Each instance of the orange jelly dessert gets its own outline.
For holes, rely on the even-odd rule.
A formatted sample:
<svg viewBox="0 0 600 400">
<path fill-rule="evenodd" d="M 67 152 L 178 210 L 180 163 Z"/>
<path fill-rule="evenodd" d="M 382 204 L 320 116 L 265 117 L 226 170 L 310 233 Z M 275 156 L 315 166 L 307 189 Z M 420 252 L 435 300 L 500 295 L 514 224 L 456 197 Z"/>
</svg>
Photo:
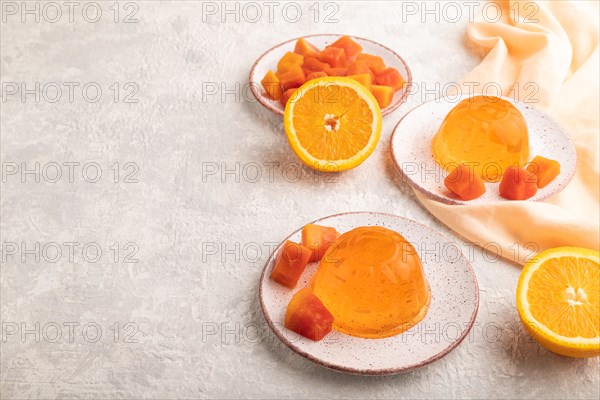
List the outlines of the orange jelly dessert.
<svg viewBox="0 0 600 400">
<path fill-rule="evenodd" d="M 430 301 L 429 287 L 424 274 L 421 262 L 413 246 L 401 234 L 382 227 L 368 226 L 357 228 L 343 234 L 328 248 L 311 283 L 311 290 L 321 301 L 325 307 L 334 317 L 334 329 L 353 336 L 368 338 L 382 338 L 396 335 L 409 329 L 423 319 L 428 309 Z"/>
<path fill-rule="evenodd" d="M 522 166 L 529 161 L 529 149 L 528 130 L 524 117 L 514 105 L 507 101 L 497 97 L 481 96 L 476 96 L 461 101 L 449 112 L 433 140 L 432 149 L 434 158 L 441 167 L 450 172 L 459 164 L 466 163 L 473 165 L 475 173 L 479 174 L 485 181 L 495 182 L 500 180 L 504 171 L 510 166 L 517 164 Z"/>
</svg>

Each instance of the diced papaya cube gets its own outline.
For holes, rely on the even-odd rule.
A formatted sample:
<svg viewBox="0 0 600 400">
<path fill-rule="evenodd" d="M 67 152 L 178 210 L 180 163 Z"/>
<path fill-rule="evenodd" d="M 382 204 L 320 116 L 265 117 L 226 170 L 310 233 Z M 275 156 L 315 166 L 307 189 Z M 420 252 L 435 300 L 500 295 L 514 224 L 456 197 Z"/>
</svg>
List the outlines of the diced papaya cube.
<svg viewBox="0 0 600 400">
<path fill-rule="evenodd" d="M 400 89 L 405 85 L 405 81 L 401 74 L 394 68 L 386 68 L 381 72 L 376 75 L 375 83 L 378 85 L 389 86 L 393 88 L 395 92 Z"/>
<path fill-rule="evenodd" d="M 348 36 L 343 36 L 328 47 L 342 48 L 345 52 L 346 58 L 352 60 L 362 51 L 362 47 L 352 39 Z"/>
<path fill-rule="evenodd" d="M 302 63 L 302 68 L 305 73 L 305 74 L 309 74 L 311 72 L 324 72 L 331 67 L 330 66 L 330 65 L 326 63 L 319 61 L 319 59 L 314 57 L 306 57 L 303 64 Z"/>
<path fill-rule="evenodd" d="M 306 76 L 306 80 L 307 82 L 311 80 L 319 78 L 328 76 L 326 72 L 316 71 L 317 72 L 312 72 L 310 73 Z"/>
<path fill-rule="evenodd" d="M 305 75 L 302 69 L 298 66 L 297 66 L 289 70 L 280 74 L 279 77 L 280 83 L 284 90 L 300 87 L 304 82 L 305 84 L 306 79 Z"/>
<path fill-rule="evenodd" d="M 444 184 L 450 191 L 463 200 L 472 200 L 479 197 L 485 193 L 486 191 L 485 185 L 483 180 L 479 174 L 475 173 L 474 169 L 469 167 L 463 163 L 461 163 L 454 169 L 450 173 L 444 180 Z"/>
<path fill-rule="evenodd" d="M 348 75 L 345 77 L 353 79 L 357 81 L 370 91 L 371 91 L 372 85 L 372 79 L 370 74 L 368 73 L 363 73 L 365 74 L 352 75 Z"/>
<path fill-rule="evenodd" d="M 261 82 L 262 87 L 263 87 L 271 99 L 275 100 L 279 100 L 282 95 L 282 88 L 279 79 L 273 71 L 269 70 Z"/>
<path fill-rule="evenodd" d="M 335 228 L 322 226 L 314 224 L 306 224 L 302 230 L 302 245 L 311 249 L 312 253 L 309 262 L 320 261 L 322 257 L 330 246 L 340 235 Z"/>
<path fill-rule="evenodd" d="M 357 57 L 357 61 L 364 61 L 375 75 L 382 72 L 386 67 L 385 63 L 381 57 L 363 53 L 359 53 Z"/>
<path fill-rule="evenodd" d="M 277 256 L 275 261 L 275 265 L 271 273 L 270 278 L 282 285 L 290 288 L 294 288 L 307 265 L 312 254 L 312 250 L 302 245 L 290 241 L 286 241 Z"/>
<path fill-rule="evenodd" d="M 531 198 L 537 193 L 538 185 L 538 179 L 536 175 L 524 169 L 514 166 L 512 166 L 507 168 L 503 175 L 502 179 L 499 186 L 499 192 L 502 197 L 509 200 L 525 200 Z"/>
<path fill-rule="evenodd" d="M 328 68 L 325 72 L 330 76 L 345 76 L 347 73 L 348 69 L 343 67 L 330 67 L 332 68 Z"/>
<path fill-rule="evenodd" d="M 537 184 L 538 188 L 543 188 L 546 186 L 560 174 L 560 163 L 554 160 L 545 158 L 540 156 L 536 156 L 531 162 L 526 165 L 526 170 L 535 175 L 538 179 Z"/>
<path fill-rule="evenodd" d="M 280 102 L 284 108 L 291 97 L 295 92 L 298 89 L 296 88 L 290 88 L 283 92 L 282 96 L 280 100 Z"/>
<path fill-rule="evenodd" d="M 370 74 L 372 79 L 371 80 L 372 84 L 375 80 L 375 75 L 370 69 L 365 61 L 356 61 L 350 65 L 348 70 L 347 75 L 361 75 L 366 73 Z"/>
<path fill-rule="evenodd" d="M 394 92 L 393 88 L 388 86 L 372 85 L 371 88 L 371 92 L 377 101 L 381 109 L 385 108 L 391 104 L 393 98 Z"/>
<path fill-rule="evenodd" d="M 294 53 L 299 54 L 306 58 L 307 57 L 318 57 L 320 50 L 315 46 L 310 43 L 303 38 L 300 38 L 296 43 Z"/>
<path fill-rule="evenodd" d="M 285 318 L 285 327 L 288 329 L 314 341 L 319 341 L 332 331 L 334 319 L 333 315 L 328 311 L 318 297 L 311 292 L 309 288 L 303 288 L 293 296 L 287 308 Z"/>
<path fill-rule="evenodd" d="M 289 70 L 302 65 L 304 61 L 304 57 L 302 55 L 291 52 L 287 52 L 279 61 L 277 65 L 277 72 L 285 72 Z"/>
<path fill-rule="evenodd" d="M 344 50 L 340 48 L 334 47 L 328 47 L 319 53 L 319 61 L 329 64 L 333 68 L 344 67 L 346 60 L 346 55 Z"/>
</svg>

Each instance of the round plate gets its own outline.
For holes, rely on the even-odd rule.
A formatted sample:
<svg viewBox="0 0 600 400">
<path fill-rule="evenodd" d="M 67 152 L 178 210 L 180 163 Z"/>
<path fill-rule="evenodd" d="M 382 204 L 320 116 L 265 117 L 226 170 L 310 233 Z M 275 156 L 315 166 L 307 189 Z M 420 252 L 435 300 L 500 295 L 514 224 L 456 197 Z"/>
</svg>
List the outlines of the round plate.
<svg viewBox="0 0 600 400">
<path fill-rule="evenodd" d="M 424 319 L 414 327 L 404 333 L 384 339 L 366 339 L 351 336 L 334 331 L 318 343 L 303 337 L 284 327 L 285 314 L 289 301 L 296 292 L 307 285 L 317 268 L 317 263 L 308 264 L 295 289 L 291 290 L 280 285 L 270 279 L 275 257 L 282 244 L 271 254 L 262 273 L 259 292 L 262 310 L 269 325 L 274 332 L 286 345 L 299 354 L 320 365 L 337 370 L 356 374 L 375 375 L 395 374 L 421 367 L 442 357 L 458 345 L 470 331 L 477 313 L 479 302 L 479 292 L 476 277 L 469 263 L 457 245 L 430 228 L 408 219 L 389 214 L 366 212 L 333 215 L 313 222 L 321 225 L 334 227 L 341 233 L 362 226 L 382 226 L 400 233 L 413 245 L 419 254 L 429 283 L 432 297 L 430 307 Z M 297 242 L 301 242 L 301 227 L 285 239 Z"/>
<path fill-rule="evenodd" d="M 508 201 L 499 195 L 499 182 L 486 184 L 486 192 L 479 198 L 465 202 L 454 195 L 443 185 L 447 173 L 434 161 L 431 148 L 433 138 L 448 113 L 460 101 L 470 96 L 463 95 L 452 98 L 442 98 L 424 103 L 409 111 L 400 121 L 395 128 L 391 138 L 390 150 L 393 162 L 405 181 L 434 200 L 448 204 L 472 204 Z M 523 115 L 528 127 L 531 159 L 538 155 L 558 161 L 561 166 L 561 172 L 553 181 L 544 188 L 537 191 L 536 195 L 528 200 L 537 201 L 545 199 L 559 192 L 569 183 L 575 172 L 577 158 L 575 148 L 566 131 L 546 113 L 526 103 L 518 102 L 506 97 L 501 97 L 517 107 Z"/>
<path fill-rule="evenodd" d="M 283 115 L 284 108 L 279 101 L 275 101 L 269 98 L 262 87 L 260 82 L 269 70 L 276 70 L 278 62 L 286 52 L 293 52 L 296 42 L 299 38 L 295 38 L 282 43 L 270 49 L 260 56 L 251 69 L 249 79 L 251 91 L 260 103 L 271 111 Z M 363 47 L 363 52 L 374 55 L 381 56 L 387 67 L 392 67 L 397 69 L 406 81 L 405 87 L 395 93 L 391 104 L 382 110 L 382 115 L 384 116 L 394 111 L 406 100 L 412 84 L 412 74 L 406 62 L 397 54 L 392 50 L 385 46 L 376 42 L 366 39 L 352 36 L 350 37 Z M 317 35 L 302 36 L 315 46 L 321 49 L 334 42 L 344 35 L 336 34 L 315 34 Z"/>
</svg>

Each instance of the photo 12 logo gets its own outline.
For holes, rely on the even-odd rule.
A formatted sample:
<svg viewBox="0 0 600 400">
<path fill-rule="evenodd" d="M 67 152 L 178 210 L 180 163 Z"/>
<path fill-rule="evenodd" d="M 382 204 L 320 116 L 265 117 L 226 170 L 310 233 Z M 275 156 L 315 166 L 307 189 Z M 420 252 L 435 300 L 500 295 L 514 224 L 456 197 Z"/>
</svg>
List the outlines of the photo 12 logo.
<svg viewBox="0 0 600 400">
<path fill-rule="evenodd" d="M 540 21 L 536 18 L 540 9 L 540 5 L 533 1 L 526 2 L 511 0 L 503 1 L 505 8 L 497 2 L 491 1 L 405 1 L 401 2 L 402 17 L 402 22 L 407 24 L 412 18 L 422 23 L 438 23 L 442 22 L 451 23 L 456 23 L 464 19 L 470 22 L 475 22 L 478 16 L 485 22 L 490 23 L 496 23 L 505 18 L 509 18 L 515 23 L 536 23 Z"/>
<path fill-rule="evenodd" d="M 284 2 L 272 1 L 258 2 L 252 1 L 248 2 L 230 1 L 212 2 L 214 1 L 204 1 L 202 4 L 202 22 L 205 23 L 217 22 L 222 23 L 254 23 L 265 22 L 272 23 L 280 21 L 288 23 L 296 23 L 304 19 L 316 23 L 339 23 L 337 16 L 340 10 L 340 5 L 336 2 L 329 1 L 323 2 Z"/>
<path fill-rule="evenodd" d="M 27 263 L 32 262 L 39 263 L 43 262 L 51 264 L 55 264 L 60 262 L 69 263 L 84 262 L 90 264 L 97 263 L 103 261 L 114 263 L 122 263 L 127 264 L 140 262 L 136 257 L 140 247 L 136 242 L 131 241 L 123 243 L 115 242 L 106 245 L 102 245 L 94 241 L 86 242 L 70 241 L 56 242 L 58 241 L 40 242 L 10 241 L 4 240 L 0 246 L 1 258 L 1 263 Z"/>
<path fill-rule="evenodd" d="M 43 102 L 48 103 L 73 103 L 82 101 L 86 103 L 97 103 L 104 99 L 114 103 L 121 103 L 134 104 L 139 102 L 137 95 L 139 91 L 139 85 L 135 82 L 124 82 L 126 83 L 115 82 L 108 85 L 103 85 L 97 82 L 15 82 L 8 81 L 2 82 L 1 89 L 1 94 L 2 104 L 11 101 L 25 103 L 39 103 Z"/>
<path fill-rule="evenodd" d="M 100 182 L 103 178 L 114 183 L 139 183 L 138 173 L 140 169 L 138 164 L 134 162 L 127 162 L 123 163 L 115 162 L 108 166 L 103 167 L 100 163 L 94 162 L 84 162 L 72 161 L 54 162 L 54 161 L 42 163 L 38 162 L 21 162 L 7 161 L 2 163 L 2 183 L 6 183 L 10 181 L 24 183 L 44 183 L 55 184 L 61 182 L 73 183 L 77 182 L 96 183 Z"/>
<path fill-rule="evenodd" d="M 115 343 L 127 343 L 132 344 L 139 343 L 138 335 L 139 331 L 139 327 L 136 323 L 130 322 L 125 323 L 115 322 L 109 326 L 100 324 L 96 322 L 87 322 L 83 323 L 74 321 L 62 322 L 37 322 L 31 323 L 23 322 L 3 321 L 1 327 L 2 331 L 1 336 L 2 343 L 38 343 L 42 342 L 49 343 L 97 343 L 104 338 Z"/>
<path fill-rule="evenodd" d="M 541 91 L 537 82 L 516 82 L 509 86 L 504 88 L 499 82 L 492 81 L 484 83 L 479 82 L 461 81 L 463 82 L 413 82 L 408 89 L 408 95 L 412 98 L 418 98 L 420 102 L 428 102 L 430 101 L 439 102 L 443 99 L 452 103 L 457 103 L 466 97 L 482 96 L 491 103 L 496 102 L 498 97 L 506 96 L 517 103 L 530 103 L 534 104 L 539 103 L 538 95 Z"/>
<path fill-rule="evenodd" d="M 110 2 L 103 1 L 99 2 L 57 1 L 1 1 L 0 11 L 2 15 L 1 19 L 2 23 L 73 23 L 81 22 L 86 23 L 97 23 L 102 20 L 106 20 L 116 23 L 138 23 L 139 3 L 130 1 L 120 2 L 116 1 Z"/>
<path fill-rule="evenodd" d="M 339 177 L 336 173 L 340 170 L 339 166 L 334 162 L 329 162 L 324 165 L 323 169 L 330 173 L 322 174 L 308 168 L 303 163 L 295 162 L 264 161 L 266 162 L 246 162 L 248 163 L 234 162 L 230 163 L 224 162 L 203 162 L 201 168 L 202 183 L 248 183 L 252 184 L 261 182 L 270 183 L 283 182 L 296 183 L 304 179 L 316 183 L 322 182 L 328 184 L 333 184 L 338 183 Z"/>
</svg>

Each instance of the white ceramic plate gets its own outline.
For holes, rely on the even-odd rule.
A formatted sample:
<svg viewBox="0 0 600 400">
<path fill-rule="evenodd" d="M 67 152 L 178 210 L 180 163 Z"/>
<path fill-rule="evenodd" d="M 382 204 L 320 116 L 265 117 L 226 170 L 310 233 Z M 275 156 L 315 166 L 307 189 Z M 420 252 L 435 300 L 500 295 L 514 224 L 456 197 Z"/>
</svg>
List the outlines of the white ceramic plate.
<svg viewBox="0 0 600 400">
<path fill-rule="evenodd" d="M 443 98 L 424 103 L 410 111 L 402 118 L 395 128 L 391 138 L 390 150 L 393 162 L 405 181 L 434 200 L 449 204 L 472 204 L 508 201 L 499 195 L 499 183 L 486 183 L 486 192 L 479 198 L 469 201 L 463 201 L 452 194 L 444 185 L 444 180 L 447 174 L 433 159 L 431 147 L 432 140 L 447 114 L 460 101 L 469 96 L 451 98 Z M 561 166 L 561 172 L 553 181 L 544 188 L 537 191 L 536 195 L 528 200 L 539 201 L 559 192 L 569 183 L 575 172 L 577 158 L 575 148 L 566 131 L 546 113 L 529 104 L 502 97 L 516 106 L 523 115 L 527 124 L 529 133 L 530 155 L 532 159 L 538 155 L 558 161 Z"/>
<path fill-rule="evenodd" d="M 414 246 L 421 258 L 432 296 L 430 308 L 424 319 L 413 328 L 399 335 L 382 339 L 363 339 L 333 331 L 321 341 L 315 342 L 286 329 L 284 323 L 286 308 L 294 293 L 307 285 L 317 268 L 317 263 L 310 264 L 303 273 L 296 288 L 291 290 L 276 283 L 269 278 L 279 246 L 268 259 L 261 276 L 259 293 L 263 313 L 272 330 L 286 345 L 299 354 L 325 367 L 356 374 L 381 375 L 401 373 L 430 363 L 442 357 L 458 345 L 470 331 L 477 313 L 479 302 L 479 292 L 476 277 L 469 263 L 457 245 L 430 228 L 408 219 L 389 214 L 366 212 L 333 215 L 313 222 L 334 227 L 341 233 L 362 226 L 381 226 L 399 232 Z M 285 239 L 300 243 L 301 239 L 301 228 Z M 431 249 L 439 249 L 434 253 Z"/>
<path fill-rule="evenodd" d="M 249 79 L 251 91 L 260 103 L 271 111 L 283 115 L 284 111 L 284 107 L 277 101 L 271 100 L 266 94 L 260 83 L 269 70 L 276 70 L 277 64 L 283 55 L 288 51 L 293 52 L 296 42 L 299 38 L 296 38 L 291 40 L 284 42 L 268 50 L 264 54 L 260 56 L 251 69 Z M 397 54 L 392 50 L 385 46 L 376 42 L 366 39 L 352 36 L 353 39 L 363 47 L 363 52 L 382 57 L 386 66 L 396 68 L 405 79 L 406 83 L 403 89 L 396 92 L 390 105 L 382 110 L 383 117 L 395 110 L 406 100 L 412 84 L 412 74 L 406 62 Z M 334 34 L 317 34 L 317 35 L 302 36 L 311 43 L 321 49 L 334 42 L 344 35 Z"/>
</svg>

